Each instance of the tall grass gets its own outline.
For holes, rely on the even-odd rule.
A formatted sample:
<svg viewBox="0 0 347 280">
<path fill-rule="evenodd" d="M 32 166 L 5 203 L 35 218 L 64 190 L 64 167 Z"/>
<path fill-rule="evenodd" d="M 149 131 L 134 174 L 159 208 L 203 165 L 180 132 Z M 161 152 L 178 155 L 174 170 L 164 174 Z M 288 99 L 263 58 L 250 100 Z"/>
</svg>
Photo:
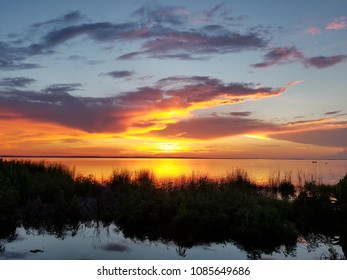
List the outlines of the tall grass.
<svg viewBox="0 0 347 280">
<path fill-rule="evenodd" d="M 261 250 L 273 250 L 283 244 L 292 249 L 298 237 L 317 233 L 329 236 L 347 236 L 347 174 L 338 184 L 331 186 L 306 181 L 297 190 L 292 183 L 292 173 L 276 173 L 269 181 L 268 185 L 256 185 L 244 170 L 236 170 L 223 177 L 213 178 L 204 175 L 183 177 L 173 181 L 159 182 L 151 172 L 146 170 L 131 172 L 124 170 L 115 170 L 109 178 L 100 183 L 92 176 L 87 177 L 76 175 L 74 171 L 58 164 L 48 164 L 44 162 L 16 161 L 0 160 L 0 233 L 3 225 L 15 227 L 21 223 L 26 227 L 45 228 L 55 232 L 61 232 L 68 226 L 73 228 L 81 222 L 97 221 L 106 224 L 115 223 L 126 236 L 141 239 L 173 241 L 180 246 L 187 247 L 204 242 L 218 242 L 231 241 L 248 251 Z"/>
</svg>

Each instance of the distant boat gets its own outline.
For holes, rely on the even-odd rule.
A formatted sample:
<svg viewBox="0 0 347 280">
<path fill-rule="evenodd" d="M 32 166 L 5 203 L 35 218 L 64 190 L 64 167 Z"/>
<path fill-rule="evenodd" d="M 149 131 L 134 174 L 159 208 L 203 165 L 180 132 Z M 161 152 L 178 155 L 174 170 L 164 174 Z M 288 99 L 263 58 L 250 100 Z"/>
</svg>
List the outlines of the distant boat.
<svg viewBox="0 0 347 280">
<path fill-rule="evenodd" d="M 317 163 L 317 161 L 312 161 L 312 163 Z"/>
</svg>

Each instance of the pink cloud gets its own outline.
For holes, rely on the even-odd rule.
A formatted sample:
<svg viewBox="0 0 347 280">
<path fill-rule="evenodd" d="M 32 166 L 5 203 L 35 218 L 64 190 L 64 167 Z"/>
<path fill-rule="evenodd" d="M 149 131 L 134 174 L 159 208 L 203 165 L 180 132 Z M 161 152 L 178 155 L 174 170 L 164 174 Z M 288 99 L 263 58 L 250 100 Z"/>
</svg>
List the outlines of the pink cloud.
<svg viewBox="0 0 347 280">
<path fill-rule="evenodd" d="M 287 85 L 290 86 L 296 85 L 301 83 L 304 81 L 302 80 L 295 80 L 288 82 Z"/>
<path fill-rule="evenodd" d="M 346 17 L 340 17 L 336 19 L 335 19 L 330 23 L 326 25 L 325 29 L 330 30 L 335 30 L 344 29 L 346 26 Z"/>
<path fill-rule="evenodd" d="M 315 27 L 312 27 L 308 29 L 307 32 L 308 33 L 310 33 L 312 35 L 317 35 L 321 33 L 321 30 L 319 28 Z"/>
</svg>

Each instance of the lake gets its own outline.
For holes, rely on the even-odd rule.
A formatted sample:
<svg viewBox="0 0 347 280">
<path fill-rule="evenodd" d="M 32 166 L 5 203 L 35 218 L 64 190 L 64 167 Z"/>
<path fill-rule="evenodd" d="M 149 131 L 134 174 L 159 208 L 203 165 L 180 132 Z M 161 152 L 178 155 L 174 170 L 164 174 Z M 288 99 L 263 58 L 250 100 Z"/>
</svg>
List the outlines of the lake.
<svg viewBox="0 0 347 280">
<path fill-rule="evenodd" d="M 106 179 L 111 175 L 114 170 L 127 170 L 131 172 L 135 172 L 141 170 L 148 170 L 152 172 L 155 177 L 160 180 L 168 180 L 178 178 L 182 176 L 206 175 L 211 177 L 226 176 L 227 174 L 239 169 L 246 171 L 250 178 L 258 184 L 266 184 L 272 179 L 290 177 L 294 184 L 304 183 L 306 181 L 315 181 L 321 183 L 332 184 L 336 183 L 347 174 L 347 160 L 298 160 L 276 159 L 186 159 L 164 158 L 25 158 L 26 160 L 39 161 L 43 160 L 48 162 L 61 163 L 75 169 L 76 173 L 86 176 L 92 175 L 99 180 Z"/>
</svg>

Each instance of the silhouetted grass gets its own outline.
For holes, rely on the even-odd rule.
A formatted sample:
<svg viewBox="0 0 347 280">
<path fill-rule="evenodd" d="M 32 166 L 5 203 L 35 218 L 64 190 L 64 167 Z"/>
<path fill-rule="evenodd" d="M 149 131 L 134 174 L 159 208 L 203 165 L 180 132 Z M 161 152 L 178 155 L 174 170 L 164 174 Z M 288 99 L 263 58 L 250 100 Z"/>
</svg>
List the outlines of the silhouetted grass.
<svg viewBox="0 0 347 280">
<path fill-rule="evenodd" d="M 110 178 L 101 183 L 93 177 L 76 176 L 74 172 L 62 165 L 42 162 L 36 163 L 28 161 L 5 161 L 0 159 L 0 232 L 10 227 L 14 229 L 22 223 L 26 228 L 42 229 L 62 235 L 68 229 L 77 228 L 79 223 L 95 221 L 105 224 L 115 223 L 126 236 L 138 239 L 173 241 L 180 246 L 189 247 L 199 243 L 220 242 L 232 242 L 249 253 L 251 257 L 256 257 L 258 252 L 270 252 L 282 245 L 286 246 L 288 253 L 294 250 L 298 237 L 307 238 L 313 234 L 323 234 L 327 236 L 340 236 L 340 244 L 346 249 L 347 221 L 347 174 L 337 185 L 319 185 L 314 182 L 307 182 L 299 189 L 295 188 L 288 177 L 276 183 L 270 182 L 268 186 L 258 186 L 252 182 L 244 171 L 238 170 L 222 178 L 210 178 L 206 176 L 183 177 L 173 182 L 158 183 L 151 172 L 144 170 L 133 173 L 126 171 L 115 171 Z"/>
</svg>

